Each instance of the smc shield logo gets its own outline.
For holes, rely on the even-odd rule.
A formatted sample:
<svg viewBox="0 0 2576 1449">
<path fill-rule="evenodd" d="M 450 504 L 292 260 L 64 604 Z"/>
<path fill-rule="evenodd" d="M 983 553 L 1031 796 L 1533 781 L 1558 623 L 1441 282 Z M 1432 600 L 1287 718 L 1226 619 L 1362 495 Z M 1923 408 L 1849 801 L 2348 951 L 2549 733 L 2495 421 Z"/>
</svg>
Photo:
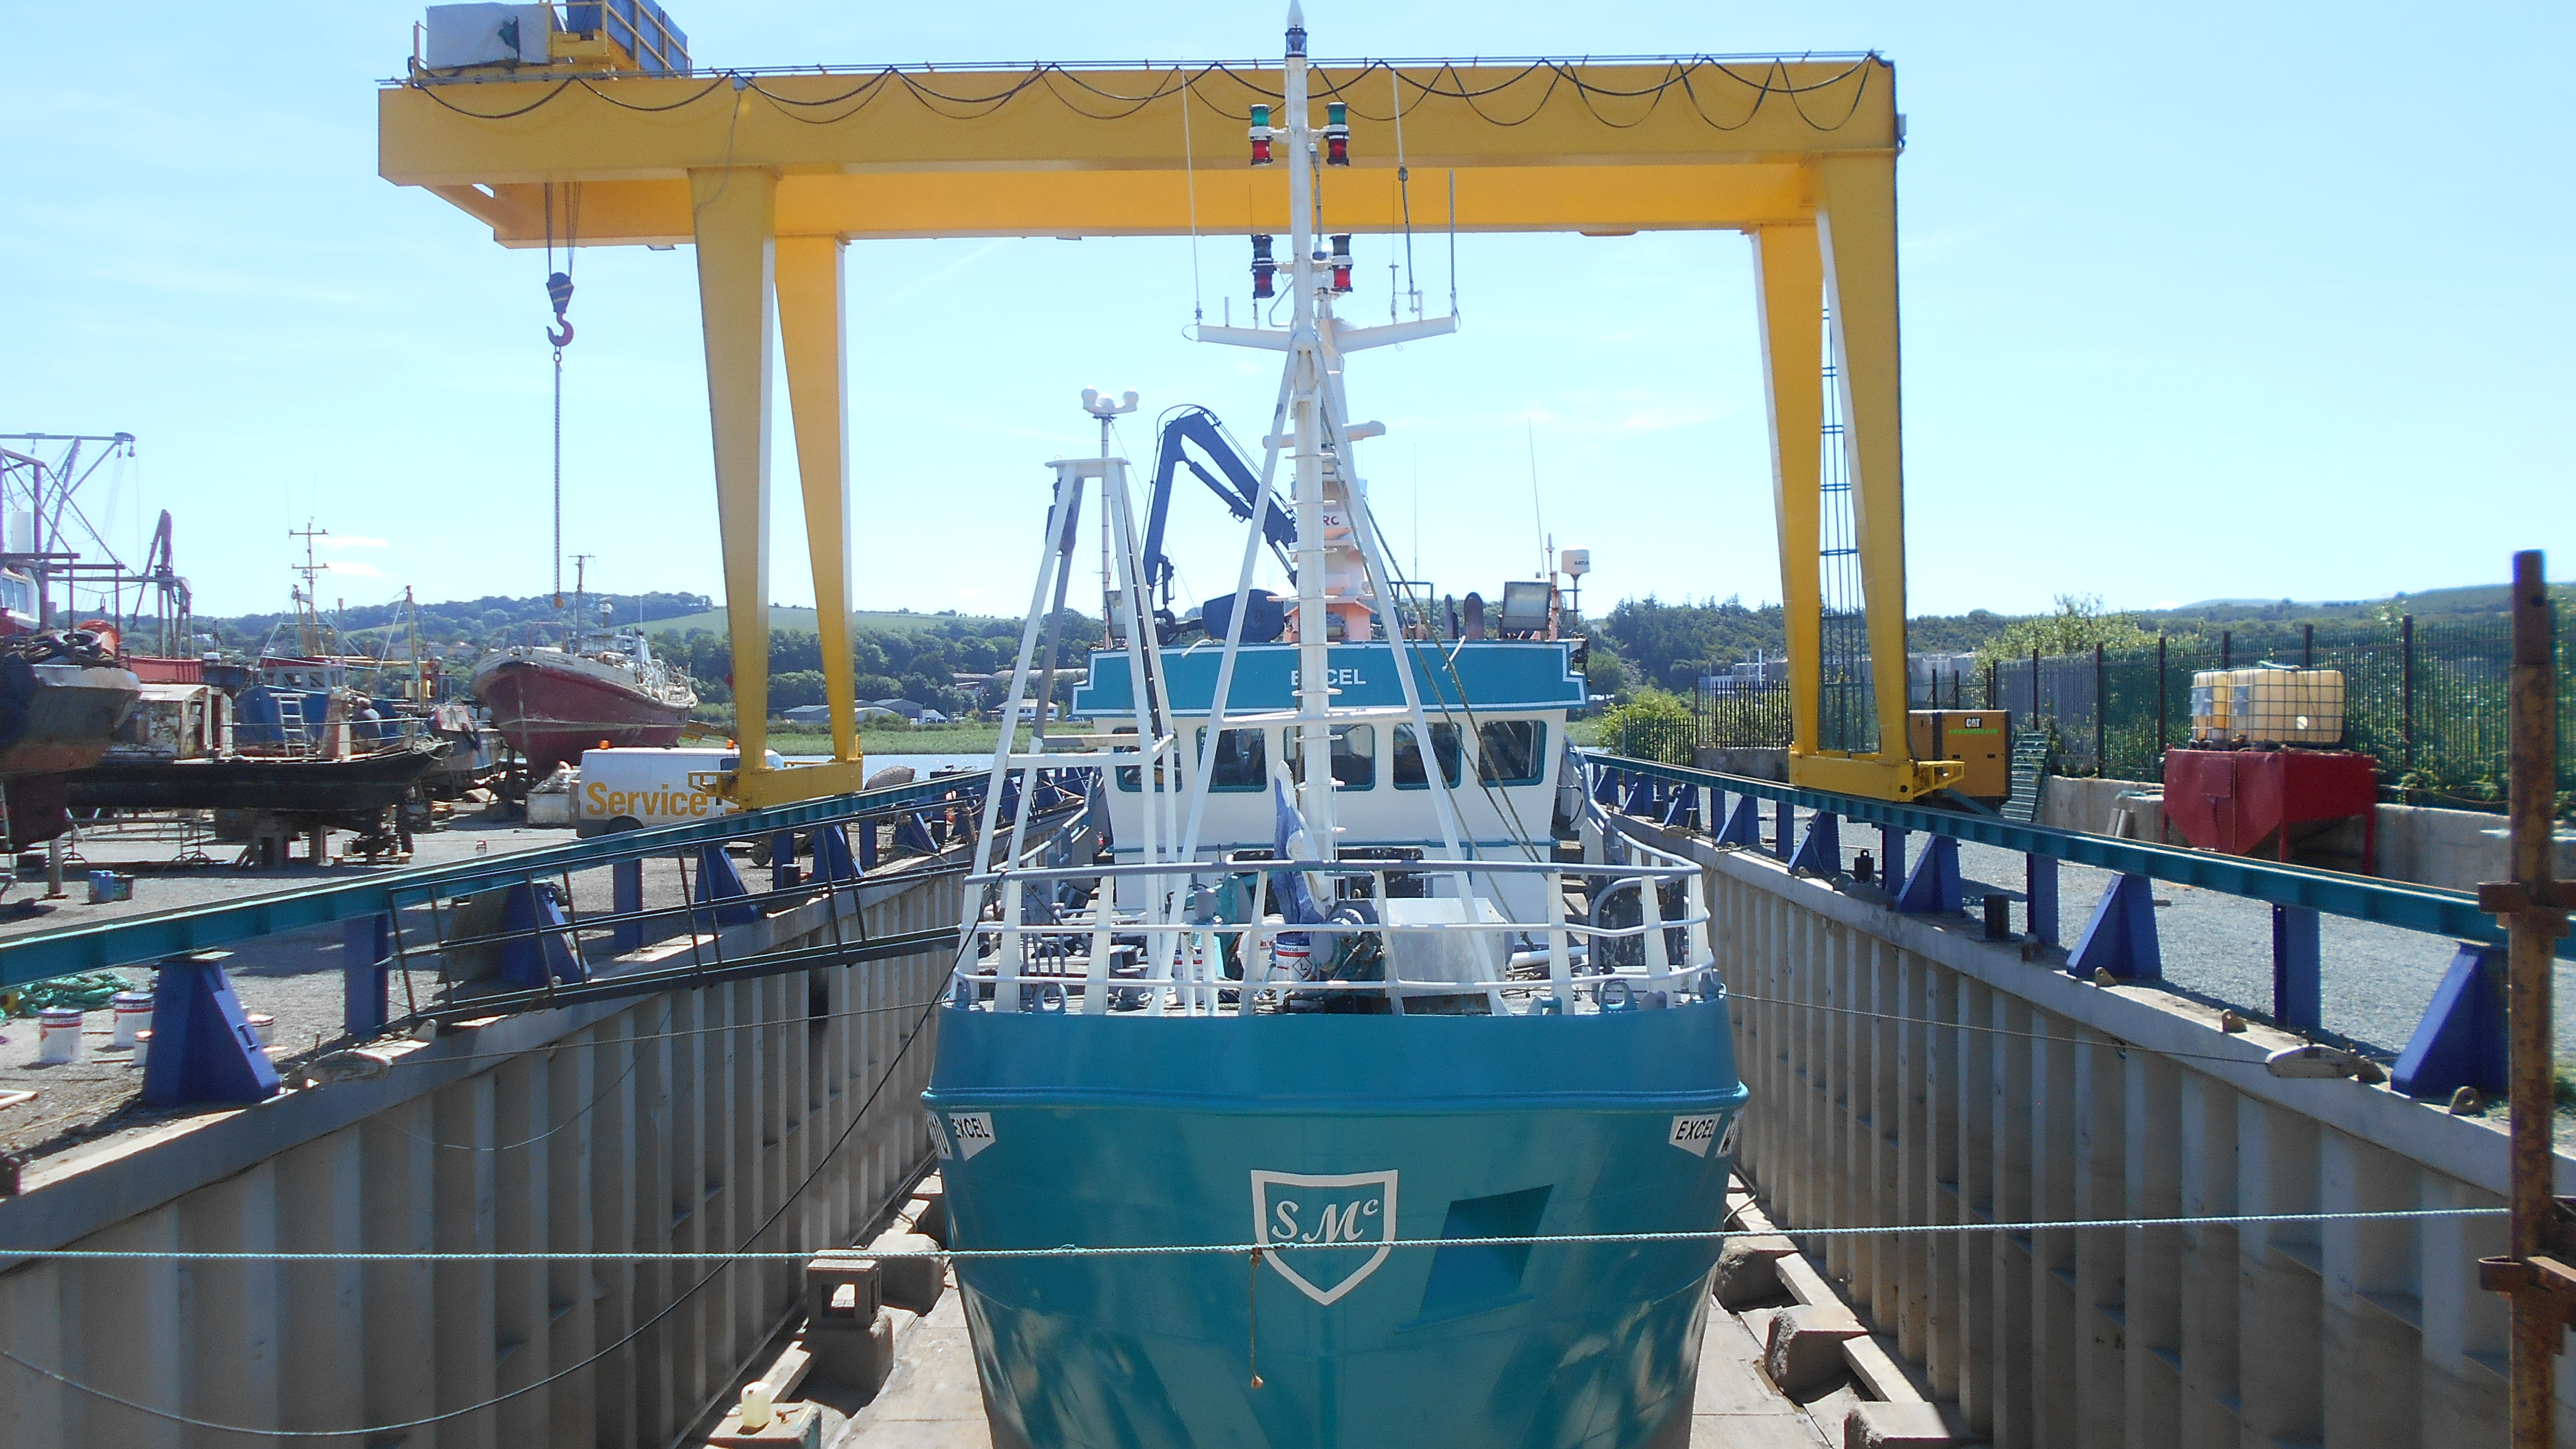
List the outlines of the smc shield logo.
<svg viewBox="0 0 2576 1449">
<path fill-rule="evenodd" d="M 1329 1306 L 1364 1281 L 1388 1258 L 1395 1232 L 1398 1171 L 1337 1175 L 1308 1175 L 1255 1170 L 1250 1174 L 1255 1240 L 1279 1250 L 1262 1255 L 1286 1279 L 1316 1303 Z"/>
</svg>

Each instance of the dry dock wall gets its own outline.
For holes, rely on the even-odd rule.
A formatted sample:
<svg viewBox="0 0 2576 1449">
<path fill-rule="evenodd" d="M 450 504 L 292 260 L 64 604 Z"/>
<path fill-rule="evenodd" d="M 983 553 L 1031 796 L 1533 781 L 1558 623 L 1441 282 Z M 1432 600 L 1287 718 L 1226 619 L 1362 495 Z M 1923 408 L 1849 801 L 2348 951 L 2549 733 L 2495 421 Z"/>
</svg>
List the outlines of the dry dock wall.
<svg viewBox="0 0 2576 1449">
<path fill-rule="evenodd" d="M 1752 1093 L 1738 1164 L 1783 1229 L 2130 1219 L 2502 1206 L 2508 1171 L 2502 1123 L 2465 1119 L 2356 1081 L 2274 1079 L 2261 1059 L 2293 1039 L 2263 1030 L 2224 1035 L 2213 1010 L 2154 989 L 2093 986 L 2018 951 L 1789 873 L 1774 860 L 1621 819 L 1626 834 L 1700 859 L 1708 873 L 1743 1076 Z M 2464 1446 L 2505 1444 L 2506 1303 L 2477 1287 L 2476 1259 L 2507 1250 L 2503 1220 L 2483 1218 L 1837 1237 L 1811 1240 L 1828 1271 L 1976 1432 L 2000 1446 Z M 2559 1436 L 2576 1434 L 2568 1359 L 2558 1359 Z M 2559 1156 L 2558 1191 L 2576 1191 L 2576 1160 Z"/>
<path fill-rule="evenodd" d="M 0 1241 L 22 1246 L 171 1251 L 458 1253 L 800 1251 L 852 1241 L 919 1172 L 931 1151 L 918 1101 L 933 1064 L 929 1030 L 903 1049 L 951 966 L 945 949 L 912 957 L 811 970 L 502 1020 L 425 1045 L 383 1079 L 340 1083 L 71 1150 L 40 1164 L 21 1196 L 0 1201 Z M 185 1446 L 265 1442 L 174 1422 L 167 1414 L 262 1430 L 327 1430 L 437 1420 L 387 1432 L 292 1441 L 347 1446 L 670 1445 L 799 1304 L 801 1268 L 788 1262 L 730 1267 L 655 1322 L 715 1264 L 513 1262 L 191 1262 L 146 1257 L 114 1262 L 22 1261 L 0 1277 L 0 1349 L 162 1414 L 117 1405 L 0 1360 L 0 1440 L 12 1445 Z M 841 931 L 855 913 L 872 936 L 954 925 L 961 879 L 955 872 L 840 896 Z M 725 955 L 831 941 L 833 903 L 821 900 L 724 933 Z"/>
</svg>

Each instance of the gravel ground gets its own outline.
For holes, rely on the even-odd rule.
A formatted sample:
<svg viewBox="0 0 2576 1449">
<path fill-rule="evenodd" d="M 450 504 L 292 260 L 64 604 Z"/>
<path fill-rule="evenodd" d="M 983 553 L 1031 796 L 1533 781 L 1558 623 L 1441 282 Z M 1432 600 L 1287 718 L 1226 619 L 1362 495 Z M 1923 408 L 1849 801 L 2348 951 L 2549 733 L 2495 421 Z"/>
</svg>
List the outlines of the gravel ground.
<svg viewBox="0 0 2576 1449">
<path fill-rule="evenodd" d="M 2390 1062 L 2406 1046 L 2452 959 L 2457 944 L 2448 938 L 2325 914 L 2320 922 L 2325 1030 Z M 2269 1021 L 2272 998 L 2271 909 L 2268 904 L 2198 887 L 2161 881 L 2153 883 L 2164 982 L 2176 990 Z M 1999 892 L 2010 898 L 2013 929 L 2026 928 L 2025 863 L 2019 852 L 1962 842 L 1960 856 L 1965 908 L 1974 916 L 1984 895 Z M 2050 954 L 2061 965 L 2115 873 L 2071 863 L 2060 863 L 2059 949 Z M 2555 1005 L 2561 1055 L 2576 1054 L 2576 963 L 2560 961 L 2556 978 Z M 1842 834 L 1846 867 L 1864 850 L 1877 858 L 1878 831 L 1846 828 Z M 1923 846 L 1921 840 L 1908 839 L 1909 866 Z"/>
<path fill-rule="evenodd" d="M 256 871 L 230 865 L 236 846 L 208 844 L 202 848 L 224 864 L 171 866 L 187 844 L 168 832 L 86 832 L 80 843 L 81 862 L 67 868 L 67 900 L 45 903 L 41 878 L 7 891 L 7 904 L 34 903 L 36 914 L 0 916 L 0 939 L 135 916 L 396 869 L 363 864 Z M 112 1013 L 102 1008 L 86 1014 L 79 1062 L 40 1066 L 37 1022 L 26 1018 L 0 1020 L 0 1100 L 31 1090 L 35 1097 L 0 1108 L 0 1151 L 46 1150 L 84 1137 L 162 1119 L 135 1102 L 142 1076 L 129 1053 L 111 1049 Z M 275 1017 L 270 1055 L 287 1064 L 344 1043 L 343 926 L 337 924 L 233 942 L 226 970 L 246 1012 Z M 513 853 L 571 841 L 572 832 L 470 818 L 415 836 L 415 867 Z M 413 952 L 411 971 L 394 974 L 393 1014 L 403 1016 L 409 1000 L 429 1003 L 439 986 L 437 958 Z M 91 868 L 135 873 L 132 901 L 89 906 L 84 877 Z M 603 868 L 574 876 L 572 894 L 576 913 L 606 912 L 610 908 L 611 874 Z M 676 865 L 656 860 L 646 868 L 647 905 L 676 905 L 683 899 Z M 426 942 L 437 934 L 424 906 L 404 910 L 401 929 L 407 941 Z M 138 990 L 149 990 L 154 973 L 147 967 L 117 971 Z M 763 889 L 765 875 L 738 861 L 752 889 Z"/>
</svg>

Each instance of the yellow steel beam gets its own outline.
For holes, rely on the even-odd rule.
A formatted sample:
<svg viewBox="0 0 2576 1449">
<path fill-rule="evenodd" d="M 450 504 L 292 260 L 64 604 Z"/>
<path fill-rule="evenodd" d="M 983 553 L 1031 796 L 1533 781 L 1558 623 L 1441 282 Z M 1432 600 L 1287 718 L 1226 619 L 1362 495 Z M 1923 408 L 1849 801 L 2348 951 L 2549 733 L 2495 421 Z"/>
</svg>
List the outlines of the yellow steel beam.
<svg viewBox="0 0 2576 1449">
<path fill-rule="evenodd" d="M 775 246 L 775 273 L 781 337 L 798 458 L 834 760 L 858 762 L 848 575 L 850 562 L 847 439 L 847 395 L 843 249 L 838 241 L 825 237 L 780 237 Z"/>
<path fill-rule="evenodd" d="M 861 767 L 848 719 L 846 375 L 837 242 L 890 237 L 1222 234 L 1286 229 L 1287 167 L 1250 168 L 1243 128 L 1255 103 L 1277 105 L 1275 67 L 1080 69 L 1041 67 L 662 78 L 556 76 L 386 88 L 379 94 L 380 170 L 390 181 L 429 188 L 518 246 L 547 239 L 545 187 L 555 187 L 583 245 L 692 242 L 698 247 L 742 774 L 737 796 L 756 804 L 856 783 Z M 1345 99 L 1356 129 L 1353 167 L 1325 170 L 1319 192 L 1326 231 L 1584 231 L 1739 228 L 1756 236 L 1796 719 L 1792 780 L 1829 789 L 1906 799 L 1943 784 L 1957 767 L 1907 758 L 1894 172 L 1901 134 L 1890 66 L 1874 56 L 1855 60 L 1319 67 L 1317 100 Z M 836 764 L 794 787 L 760 770 L 767 704 L 768 341 L 774 300 L 782 321 L 834 716 Z M 1829 755 L 1817 749 L 1820 330 L 1831 297 L 1878 716 L 1876 755 Z"/>
<path fill-rule="evenodd" d="M 1796 224 L 1765 227 L 1754 232 L 1760 331 L 1773 444 L 1775 516 L 1779 543 L 1793 726 L 1793 758 L 1813 752 L 1817 736 L 1818 700 L 1810 681 L 1819 678 L 1820 618 L 1812 603 L 1820 598 L 1820 473 L 1822 329 L 1823 274 L 1816 224 L 1810 220 Z"/>
<path fill-rule="evenodd" d="M 400 185 L 497 185 L 571 181 L 676 180 L 693 170 L 738 163 L 794 173 L 1197 171 L 1205 183 L 1247 168 L 1246 123 L 1253 103 L 1277 105 L 1277 71 L 1237 67 L 1077 70 L 1046 66 L 1024 71 L 895 69 L 848 73 L 670 78 L 629 77 L 388 86 L 379 93 L 380 172 Z M 1317 100 L 1347 98 L 1357 132 L 1351 187 L 1397 163 L 1393 109 L 1400 96 L 1405 159 L 1417 178 L 1482 169 L 1803 163 L 1823 154 L 1893 152 L 1897 140 L 1891 67 L 1874 57 L 1859 60 L 1430 66 L 1321 68 Z M 1243 218 L 1209 215 L 1210 226 L 1238 226 Z M 1267 174 L 1284 194 L 1284 165 Z M 1546 224 L 1579 228 L 1579 217 Z"/>
<path fill-rule="evenodd" d="M 770 351 L 772 340 L 774 178 L 760 169 L 707 170 L 690 178 L 697 195 L 695 236 L 709 392 L 714 465 L 739 754 L 746 776 L 760 769 L 766 744 L 769 575 Z"/>
</svg>

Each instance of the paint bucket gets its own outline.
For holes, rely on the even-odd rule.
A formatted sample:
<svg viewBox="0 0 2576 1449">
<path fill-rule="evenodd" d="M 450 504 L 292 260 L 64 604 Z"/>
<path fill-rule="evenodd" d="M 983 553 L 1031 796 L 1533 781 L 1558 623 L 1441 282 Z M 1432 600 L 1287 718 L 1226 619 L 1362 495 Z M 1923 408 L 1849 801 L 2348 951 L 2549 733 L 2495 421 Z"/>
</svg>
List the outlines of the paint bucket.
<svg viewBox="0 0 2576 1449">
<path fill-rule="evenodd" d="M 133 880 L 131 876 L 121 876 L 111 871 L 99 870 L 87 873 L 88 902 L 93 905 L 128 901 L 132 900 Z"/>
<path fill-rule="evenodd" d="M 136 1047 L 138 1033 L 149 1029 L 153 1018 L 154 996 L 150 992 L 127 991 L 115 993 L 110 1000 L 112 1015 L 111 1048 L 131 1050 Z"/>
<path fill-rule="evenodd" d="M 247 1015 L 246 1020 L 260 1046 L 265 1047 L 272 1044 L 275 1022 L 273 1015 L 257 1013 Z"/>
<path fill-rule="evenodd" d="M 153 1031 L 148 1028 L 136 1032 L 136 1040 L 130 1062 L 131 1067 L 141 1068 L 145 1066 L 154 1035 Z"/>
<path fill-rule="evenodd" d="M 66 1064 L 76 1062 L 79 1058 L 83 1013 L 77 1007 L 46 1007 L 39 1012 L 40 1047 L 38 1060 L 42 1064 Z"/>
</svg>

